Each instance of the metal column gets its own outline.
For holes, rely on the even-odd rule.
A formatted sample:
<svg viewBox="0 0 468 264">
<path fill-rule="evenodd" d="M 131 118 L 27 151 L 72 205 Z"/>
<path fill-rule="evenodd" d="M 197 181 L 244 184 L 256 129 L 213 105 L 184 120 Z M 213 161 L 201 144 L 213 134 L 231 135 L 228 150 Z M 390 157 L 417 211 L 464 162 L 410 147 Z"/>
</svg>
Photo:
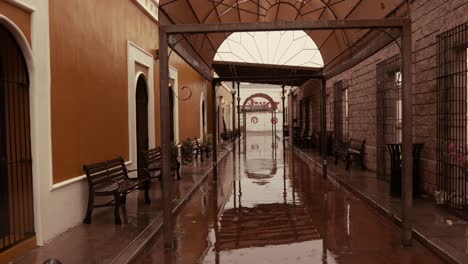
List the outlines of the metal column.
<svg viewBox="0 0 468 264">
<path fill-rule="evenodd" d="M 411 22 L 407 21 L 403 27 L 401 35 L 402 82 L 402 128 L 402 154 L 403 158 L 402 165 L 402 222 L 403 229 L 402 240 L 403 245 L 410 246 L 412 243 L 411 212 L 413 201 L 412 174 L 413 176 L 413 133 L 412 92 L 412 41 Z"/>
<path fill-rule="evenodd" d="M 241 150 L 240 141 L 241 134 L 240 125 L 240 99 L 241 101 L 240 94 L 240 84 L 241 83 L 237 82 L 237 121 L 237 127 L 239 135 L 238 148 L 238 154 L 240 155 Z"/>
<path fill-rule="evenodd" d="M 213 79 L 212 82 L 212 141 L 212 145 L 213 169 L 213 176 L 214 180 L 217 180 L 217 115 L 216 108 L 217 110 L 216 101 L 216 93 L 217 89 L 216 88 L 217 84 L 217 80 Z"/>
<path fill-rule="evenodd" d="M 240 132 L 240 100 L 241 102 L 240 93 L 240 82 L 237 82 L 237 95 L 238 93 L 237 102 L 237 111 L 238 127 L 237 127 L 239 130 L 239 134 Z"/>
<path fill-rule="evenodd" d="M 232 127 L 231 134 L 233 136 L 237 136 L 234 134 L 235 128 L 235 115 L 236 109 L 235 96 L 236 92 L 235 87 L 235 82 L 232 82 L 232 88 L 231 92 L 232 96 Z M 233 142 L 233 148 L 235 151 L 235 143 L 237 138 L 235 137 L 232 138 Z"/>
<path fill-rule="evenodd" d="M 283 85 L 282 88 L 282 98 L 281 96 L 282 102 L 282 132 L 283 140 L 284 142 L 285 132 L 285 101 L 285 85 Z"/>
<path fill-rule="evenodd" d="M 163 203 L 164 245 L 167 248 L 173 248 L 173 230 L 172 226 L 173 222 L 172 215 L 172 193 L 171 170 L 171 153 L 170 130 L 170 122 L 169 87 L 168 45 L 168 36 L 165 31 L 161 30 L 159 32 L 159 46 L 160 80 L 160 117 L 162 155 L 162 180 L 164 188 L 162 189 Z"/>
<path fill-rule="evenodd" d="M 323 179 L 327 179 L 327 138 L 326 117 L 326 81 L 325 77 L 322 78 L 321 93 L 321 103 L 320 107 L 321 115 L 321 123 L 322 139 L 321 137 L 322 143 L 322 156 L 323 160 L 322 167 Z"/>
</svg>

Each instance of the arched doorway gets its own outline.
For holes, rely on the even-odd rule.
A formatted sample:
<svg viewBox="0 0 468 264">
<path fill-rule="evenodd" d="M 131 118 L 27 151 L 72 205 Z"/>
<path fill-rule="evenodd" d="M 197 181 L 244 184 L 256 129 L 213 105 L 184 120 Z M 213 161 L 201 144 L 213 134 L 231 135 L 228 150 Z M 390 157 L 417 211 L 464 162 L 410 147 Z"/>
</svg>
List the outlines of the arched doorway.
<svg viewBox="0 0 468 264">
<path fill-rule="evenodd" d="M 144 160 L 143 153 L 149 149 L 149 144 L 148 121 L 148 100 L 147 81 L 142 73 L 138 78 L 137 82 L 136 93 L 136 122 L 137 144 L 137 164 L 138 168 L 144 168 Z"/>
<path fill-rule="evenodd" d="M 202 132 L 200 136 L 203 138 L 204 134 L 205 132 L 206 134 L 206 126 L 205 111 L 206 113 L 205 106 L 205 102 L 203 99 L 202 104 L 202 108 L 201 106 L 202 112 L 201 114 L 202 118 Z"/>
<path fill-rule="evenodd" d="M 20 48 L 11 33 L 5 28 L 0 25 L 0 81 L 0 242 L 0 252 L 35 235 L 34 224 L 31 144 L 29 88 L 30 84 L 28 71 L 25 60 Z"/>
<path fill-rule="evenodd" d="M 217 121 L 217 129 L 218 141 L 219 141 L 221 137 L 221 133 L 220 122 L 221 124 L 220 115 L 220 107 L 218 103 L 216 115 Z"/>
<path fill-rule="evenodd" d="M 170 140 L 173 141 L 175 140 L 175 136 L 174 117 L 174 95 L 173 90 L 172 90 L 174 86 L 171 84 L 170 83 L 169 96 L 169 104 L 170 110 L 169 108 L 170 120 Z"/>
<path fill-rule="evenodd" d="M 266 122 L 271 125 L 272 133 L 273 137 L 276 133 L 276 125 L 277 121 L 276 116 L 276 111 L 278 107 L 277 103 L 272 99 L 272 97 L 267 94 L 263 93 L 256 93 L 251 95 L 245 99 L 242 105 L 241 110 L 243 114 L 244 124 L 244 133 L 248 132 L 247 131 L 247 122 L 248 124 L 247 114 L 252 114 L 257 113 L 262 115 L 258 117 L 254 116 L 253 118 L 257 121 L 263 120 L 260 124 L 263 122 L 265 126 Z M 253 99 L 257 98 L 263 99 L 267 102 L 259 102 Z M 273 120 L 276 120 L 274 124 Z M 267 114 L 270 113 L 270 116 Z"/>
</svg>

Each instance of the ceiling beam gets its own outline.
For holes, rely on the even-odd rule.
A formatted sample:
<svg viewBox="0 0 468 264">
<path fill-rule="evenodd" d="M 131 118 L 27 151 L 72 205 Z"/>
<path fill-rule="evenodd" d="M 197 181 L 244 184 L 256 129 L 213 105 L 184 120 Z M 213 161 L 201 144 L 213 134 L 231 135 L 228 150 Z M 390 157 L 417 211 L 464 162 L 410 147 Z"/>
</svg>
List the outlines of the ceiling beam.
<svg viewBox="0 0 468 264">
<path fill-rule="evenodd" d="M 210 67 L 209 67 L 204 63 L 200 63 L 200 59 L 196 58 L 181 45 L 176 45 L 173 49 L 178 55 L 194 69 L 207 80 L 212 80 L 212 75 Z"/>
<path fill-rule="evenodd" d="M 358 29 L 381 28 L 401 28 L 410 20 L 406 18 L 397 19 L 395 18 L 388 18 L 386 19 L 356 20 L 334 20 L 312 21 L 281 21 L 258 23 L 231 23 L 209 24 L 179 24 L 175 25 L 161 26 L 161 29 L 167 32 L 168 35 L 189 33 L 193 34 L 202 33 L 244 32 L 263 31 L 276 31 L 299 30 L 321 30 L 344 29 Z"/>
<path fill-rule="evenodd" d="M 280 75 L 270 76 L 242 76 L 222 77 L 214 78 L 215 81 L 220 82 L 237 81 L 242 82 L 253 81 L 251 82 L 264 81 L 298 81 L 316 79 L 321 79 L 324 77 L 319 73 L 315 74 L 307 75 L 290 75 L 284 76 Z"/>
</svg>

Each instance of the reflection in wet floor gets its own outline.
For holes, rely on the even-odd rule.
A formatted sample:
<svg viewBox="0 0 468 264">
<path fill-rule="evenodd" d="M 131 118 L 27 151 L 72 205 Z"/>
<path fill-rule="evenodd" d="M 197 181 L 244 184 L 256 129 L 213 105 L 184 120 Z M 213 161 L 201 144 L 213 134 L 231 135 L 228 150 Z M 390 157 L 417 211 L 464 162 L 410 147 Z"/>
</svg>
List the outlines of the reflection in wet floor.
<svg viewBox="0 0 468 264">
<path fill-rule="evenodd" d="M 214 183 L 211 179 L 195 194 L 176 219 L 176 238 L 174 250 L 164 250 L 161 236 L 135 263 L 334 263 L 443 263 L 437 257 L 417 243 L 411 248 L 400 247 L 400 229 L 375 212 L 353 195 L 338 189 L 322 179 L 319 168 L 305 163 L 288 151 L 283 152 L 282 141 L 272 139 L 271 134 L 248 134 L 247 139 L 238 145 L 236 151 L 219 164 L 218 182 Z"/>
</svg>

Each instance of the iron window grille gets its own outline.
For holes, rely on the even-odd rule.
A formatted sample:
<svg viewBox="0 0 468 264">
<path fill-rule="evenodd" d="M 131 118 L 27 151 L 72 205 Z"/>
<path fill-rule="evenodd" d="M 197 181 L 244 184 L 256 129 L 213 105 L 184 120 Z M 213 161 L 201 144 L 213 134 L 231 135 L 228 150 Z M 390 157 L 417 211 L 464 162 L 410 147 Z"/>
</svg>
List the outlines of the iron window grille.
<svg viewBox="0 0 468 264">
<path fill-rule="evenodd" d="M 467 141 L 468 135 L 468 97 L 467 72 L 468 27 L 468 23 L 454 28 L 437 36 L 437 62 L 438 66 L 437 71 L 437 168 L 436 187 L 438 191 L 436 198 L 439 203 L 453 210 L 463 216 L 468 216 L 468 185 Z"/>
<path fill-rule="evenodd" d="M 306 131 L 310 130 L 310 123 L 311 125 L 310 118 L 311 115 L 310 110 L 310 102 L 309 98 L 307 98 L 303 100 L 304 108 L 304 126 L 306 130 Z"/>
<path fill-rule="evenodd" d="M 334 83 L 334 126 L 336 138 L 337 142 L 346 142 L 349 138 L 349 97 L 348 80 L 341 80 Z"/>
<path fill-rule="evenodd" d="M 377 176 L 382 179 L 388 180 L 390 175 L 390 157 L 386 145 L 393 143 L 401 143 L 402 137 L 402 102 L 401 91 L 402 85 L 401 62 L 400 55 L 397 55 L 377 64 Z"/>
</svg>

